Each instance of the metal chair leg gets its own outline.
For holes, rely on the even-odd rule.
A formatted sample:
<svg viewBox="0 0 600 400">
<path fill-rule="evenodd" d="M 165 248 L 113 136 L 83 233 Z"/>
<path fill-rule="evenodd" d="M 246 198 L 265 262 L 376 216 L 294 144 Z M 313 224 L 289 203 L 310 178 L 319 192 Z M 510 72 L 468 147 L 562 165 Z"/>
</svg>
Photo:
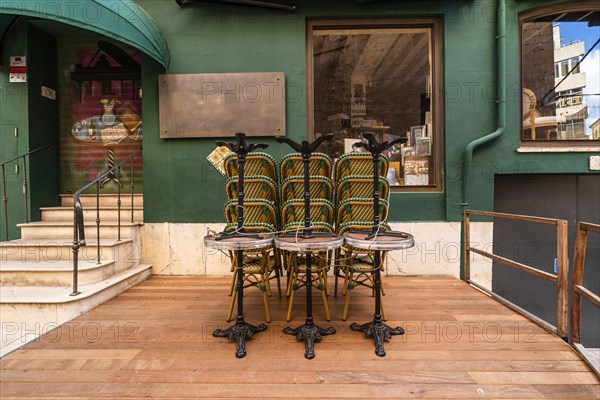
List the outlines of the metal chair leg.
<svg viewBox="0 0 600 400">
<path fill-rule="evenodd" d="M 287 315 L 286 320 L 288 323 L 291 319 L 291 316 L 295 294 L 296 289 L 293 289 L 293 284 L 294 286 L 297 278 L 296 273 L 292 273 L 291 275 L 289 288 L 291 292 L 289 296 L 288 312 Z"/>
<path fill-rule="evenodd" d="M 320 271 L 319 274 L 320 275 L 321 287 L 324 289 L 321 289 L 321 293 L 324 305 L 325 311 L 326 320 L 329 321 L 331 320 L 327 299 L 326 280 L 326 278 L 325 271 Z"/>
<path fill-rule="evenodd" d="M 342 318 L 343 321 L 346 321 L 349 306 L 350 296 L 351 289 L 347 286 L 349 286 L 351 281 L 352 281 L 353 273 L 349 270 L 347 270 L 346 275 L 344 281 L 344 287 L 346 288 L 345 297 L 345 301 L 343 313 Z"/>
<path fill-rule="evenodd" d="M 265 309 L 266 317 L 266 321 L 270 323 L 271 321 L 269 308 L 268 301 L 268 296 L 266 288 L 263 291 L 263 300 Z M 268 285 L 269 279 L 268 272 L 265 271 L 265 272 L 261 274 L 262 276 L 262 284 L 266 286 Z"/>
</svg>

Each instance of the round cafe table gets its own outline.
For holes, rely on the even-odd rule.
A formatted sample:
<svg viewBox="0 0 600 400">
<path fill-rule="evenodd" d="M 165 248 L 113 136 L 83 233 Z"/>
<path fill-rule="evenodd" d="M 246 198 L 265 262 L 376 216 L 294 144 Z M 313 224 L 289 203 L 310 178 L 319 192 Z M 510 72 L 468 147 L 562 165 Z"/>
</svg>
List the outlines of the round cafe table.
<svg viewBox="0 0 600 400">
<path fill-rule="evenodd" d="M 273 235 L 269 234 L 255 233 L 249 234 L 233 232 L 233 233 L 228 232 L 219 234 L 215 236 L 204 236 L 204 245 L 208 248 L 226 251 L 236 251 L 236 262 L 237 284 L 236 282 L 238 312 L 235 324 L 225 330 L 217 329 L 213 332 L 213 336 L 218 337 L 225 337 L 229 340 L 236 339 L 236 357 L 241 358 L 246 355 L 245 340 L 252 337 L 256 333 L 268 329 L 264 323 L 257 326 L 245 322 L 243 308 L 243 252 L 249 250 L 259 250 L 273 245 Z"/>
<path fill-rule="evenodd" d="M 343 234 L 346 244 L 360 250 L 374 251 L 374 268 L 375 277 L 374 281 L 375 291 L 375 309 L 373 321 L 361 325 L 356 323 L 351 324 L 350 328 L 356 331 L 363 332 L 368 336 L 373 336 L 375 343 L 375 351 L 376 355 L 382 357 L 386 355 L 384 347 L 384 339 L 391 339 L 391 335 L 401 335 L 405 331 L 400 327 L 393 328 L 383 323 L 381 312 L 381 276 L 380 272 L 381 256 L 381 251 L 389 251 L 407 249 L 414 246 L 414 236 L 408 233 L 395 231 L 383 231 L 379 232 L 374 236 L 371 231 L 350 231 Z"/>
<path fill-rule="evenodd" d="M 344 241 L 343 237 L 332 234 L 314 233 L 306 236 L 302 235 L 287 234 L 279 236 L 275 238 L 275 247 L 281 250 L 295 252 L 302 252 L 306 254 L 306 316 L 304 324 L 296 328 L 285 327 L 284 333 L 290 335 L 295 335 L 297 339 L 305 341 L 305 358 L 312 359 L 315 357 L 314 346 L 314 342 L 319 342 L 323 336 L 331 335 L 337 333 L 333 327 L 323 328 L 314 323 L 312 312 L 312 277 L 311 262 L 312 254 L 324 251 L 334 250 L 340 247 Z"/>
</svg>

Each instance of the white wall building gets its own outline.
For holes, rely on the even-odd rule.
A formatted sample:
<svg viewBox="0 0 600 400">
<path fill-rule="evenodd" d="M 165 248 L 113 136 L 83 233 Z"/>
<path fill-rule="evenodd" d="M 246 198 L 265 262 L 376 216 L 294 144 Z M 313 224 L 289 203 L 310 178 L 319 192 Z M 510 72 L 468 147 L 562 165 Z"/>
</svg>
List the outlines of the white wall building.
<svg viewBox="0 0 600 400">
<path fill-rule="evenodd" d="M 555 89 L 556 97 L 556 115 L 565 117 L 567 122 L 558 124 L 558 135 L 560 139 L 578 139 L 587 138 L 586 133 L 585 120 L 588 116 L 588 108 L 584 101 L 583 93 L 583 89 L 586 85 L 586 76 L 585 72 L 580 71 L 580 66 L 577 65 L 585 53 L 584 45 L 583 41 L 572 42 L 563 45 L 560 33 L 560 25 L 553 25 L 553 32 L 554 53 L 555 73 L 555 85 L 560 85 Z M 567 74 L 574 68 L 570 75 Z"/>
</svg>

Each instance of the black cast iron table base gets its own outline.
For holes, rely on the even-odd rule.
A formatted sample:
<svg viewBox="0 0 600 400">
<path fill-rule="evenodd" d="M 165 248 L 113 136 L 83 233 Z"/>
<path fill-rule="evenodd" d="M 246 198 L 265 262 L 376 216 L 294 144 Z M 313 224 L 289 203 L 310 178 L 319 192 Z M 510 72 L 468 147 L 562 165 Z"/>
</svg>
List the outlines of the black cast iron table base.
<svg viewBox="0 0 600 400">
<path fill-rule="evenodd" d="M 312 359 L 315 357 L 314 347 L 314 343 L 320 341 L 322 337 L 335 334 L 336 332 L 335 328 L 331 327 L 327 328 L 323 328 L 315 324 L 312 317 L 307 317 L 304 325 L 294 328 L 286 327 L 283 332 L 289 335 L 295 335 L 298 340 L 305 340 L 305 358 Z"/>
<path fill-rule="evenodd" d="M 235 339 L 237 344 L 236 353 L 236 358 L 242 358 L 246 356 L 245 344 L 245 340 L 251 338 L 256 333 L 266 331 L 267 327 L 264 323 L 257 326 L 245 322 L 243 318 L 238 317 L 238 319 L 235 324 L 225 330 L 217 329 L 213 332 L 213 336 L 218 337 L 225 337 L 229 340 Z"/>
<path fill-rule="evenodd" d="M 399 327 L 393 328 L 383 323 L 381 315 L 375 315 L 373 321 L 361 325 L 356 323 L 351 324 L 350 328 L 355 331 L 364 332 L 366 336 L 373 336 L 375 343 L 375 354 L 380 357 L 384 357 L 386 354 L 384 347 L 384 339 L 391 339 L 391 335 L 401 335 L 405 333 L 403 328 Z"/>
</svg>

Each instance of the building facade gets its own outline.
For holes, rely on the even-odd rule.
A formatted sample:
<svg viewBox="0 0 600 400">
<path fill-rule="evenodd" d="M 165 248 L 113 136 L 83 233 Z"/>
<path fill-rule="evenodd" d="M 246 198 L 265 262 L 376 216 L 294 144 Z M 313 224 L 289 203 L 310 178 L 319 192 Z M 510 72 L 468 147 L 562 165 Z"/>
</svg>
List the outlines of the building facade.
<svg viewBox="0 0 600 400">
<path fill-rule="evenodd" d="M 60 193 L 72 193 L 105 167 L 109 159 L 123 157 L 138 148 L 144 148 L 134 167 L 138 190 L 144 195 L 144 225 L 142 235 L 142 258 L 153 265 L 154 274 L 181 275 L 228 275 L 229 263 L 220 253 L 209 253 L 201 243 L 207 229 L 222 230 L 225 179 L 206 158 L 215 149 L 214 136 L 165 138 L 161 129 L 161 78 L 183 74 L 225 74 L 284 73 L 286 90 L 273 92 L 284 100 L 285 134 L 298 142 L 332 131 L 337 139 L 323 150 L 337 158 L 364 131 L 374 131 L 383 139 L 409 135 L 409 143 L 388 154 L 393 168 L 389 223 L 392 227 L 414 233 L 416 248 L 388 259 L 388 274 L 447 274 L 458 276 L 461 272 L 461 222 L 463 209 L 496 210 L 498 177 L 514 176 L 515 180 L 549 176 L 597 176 L 598 172 L 589 170 L 589 158 L 600 150 L 597 138 L 580 143 L 578 133 L 557 120 L 557 116 L 576 125 L 587 116 L 584 102 L 576 104 L 582 84 L 570 84 L 585 73 L 577 70 L 556 89 L 553 100 L 536 116 L 537 101 L 525 103 L 525 87 L 541 97 L 562 78 L 562 65 L 584 55 L 580 45 L 554 47 L 552 28 L 558 14 L 568 14 L 597 25 L 598 8 L 596 2 L 477 0 L 462 2 L 394 1 L 298 1 L 296 13 L 278 9 L 206 5 L 174 0 L 115 1 L 109 11 L 94 1 L 74 1 L 68 11 L 62 2 L 2 2 L 0 6 L 0 31 L 4 32 L 2 44 L 0 150 L 3 160 L 55 141 L 61 144 L 37 158 L 31 158 L 29 206 L 34 218 L 39 207 L 58 204 Z M 197 92 L 181 93 L 179 107 L 169 111 L 174 118 L 195 121 L 186 99 L 198 106 L 198 127 L 222 117 L 202 111 Z M 253 102 L 258 96 L 254 86 L 241 86 L 229 81 L 219 94 L 224 102 Z M 13 56 L 26 56 L 27 82 L 11 82 L 10 65 Z M 474 241 L 492 246 L 494 233 L 492 222 L 481 221 L 477 226 Z M 270 132 L 256 139 L 269 145 L 268 152 L 278 161 L 289 149 L 277 143 Z M 20 193 L 22 180 L 17 172 L 10 172 L 6 191 L 9 201 Z M 229 132 L 246 131 L 255 115 L 240 115 L 229 123 Z M 19 210 L 12 211 L 9 223 L 12 238 L 18 235 Z M 480 259 L 482 280 L 491 285 L 491 264 Z M 551 45 L 537 57 L 527 57 L 548 41 Z M 543 136 L 541 127 L 549 122 L 538 118 L 550 118 L 551 134 Z M 46 88 L 56 91 L 56 99 L 48 98 Z M 537 137 L 531 135 L 532 124 L 538 128 Z"/>
</svg>

